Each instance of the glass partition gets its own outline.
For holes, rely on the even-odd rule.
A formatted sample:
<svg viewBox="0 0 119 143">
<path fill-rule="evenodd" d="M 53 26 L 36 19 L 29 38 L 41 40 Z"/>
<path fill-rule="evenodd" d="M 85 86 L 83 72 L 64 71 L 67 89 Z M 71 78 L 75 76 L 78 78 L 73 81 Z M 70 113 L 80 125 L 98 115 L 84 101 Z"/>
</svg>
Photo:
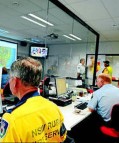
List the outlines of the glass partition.
<svg viewBox="0 0 119 143">
<path fill-rule="evenodd" d="M 52 25 L 54 26 L 47 26 L 46 29 L 46 33 L 45 40 L 46 44 L 49 48 L 49 55 L 47 59 L 45 59 L 44 66 L 45 67 L 44 71 L 44 75 L 55 76 L 71 78 L 77 79 L 77 66 L 80 62 L 80 59 L 83 58 L 86 60 L 85 66 L 86 72 L 88 68 L 88 64 L 86 58 L 86 54 L 92 54 L 97 56 L 94 56 L 95 64 L 97 61 L 98 46 L 99 40 L 99 34 L 96 32 L 78 17 L 74 14 L 62 4 L 58 1 L 49 0 L 48 4 L 47 15 L 47 20 L 54 24 Z M 95 71 L 95 65 L 94 63 L 94 67 L 93 71 L 94 71 L 90 77 L 90 79 L 88 75 L 85 79 L 85 84 L 88 84 L 93 85 L 96 76 Z"/>
<path fill-rule="evenodd" d="M 118 63 L 119 59 L 119 55 L 117 54 L 98 54 L 97 62 L 96 67 L 96 77 L 103 72 L 104 68 L 105 68 L 103 60 L 104 61 L 109 61 L 109 64 L 112 68 L 112 83 L 117 86 L 119 86 L 119 71 L 118 69 L 119 65 L 119 61 Z M 86 77 L 87 79 L 91 79 L 92 75 L 92 71 L 94 70 L 94 64 L 90 64 L 93 62 L 91 60 L 92 56 L 94 60 L 95 55 L 93 54 L 88 54 L 86 55 L 87 63 L 88 67 L 89 67 L 87 71 L 86 72 Z M 96 81 L 95 84 L 96 86 Z M 89 81 L 90 83 L 90 80 Z"/>
<path fill-rule="evenodd" d="M 46 27 L 37 26 L 32 29 L 27 32 L 29 33 L 33 31 L 31 30 L 35 30 L 35 32 L 36 36 L 33 36 L 33 40 L 36 41 L 37 45 L 38 47 L 38 42 L 40 46 L 43 45 L 48 48 L 48 57 L 40 59 L 44 66 L 43 73 L 43 79 L 45 75 L 53 76 L 66 77 L 69 79 L 77 79 L 77 66 L 79 65 L 81 57 L 82 58 L 84 58 L 86 62 L 85 63 L 85 77 L 84 84 L 89 84 L 93 86 L 96 75 L 96 69 L 94 64 L 94 71 L 91 76 L 86 76 L 86 72 L 88 68 L 88 63 L 86 58 L 86 54 L 92 54 L 96 56 L 94 56 L 95 64 L 97 61 L 98 48 L 99 38 L 99 34 L 89 26 L 77 16 L 73 13 L 61 3 L 59 1 L 49 0 L 41 0 L 37 1 L 33 1 L 33 3 L 37 6 L 36 10 L 32 8 L 32 13 L 27 12 L 27 16 L 28 18 L 32 18 L 39 22 L 40 21 Z M 39 17 L 45 20 L 46 22 L 42 21 L 38 18 Z M 36 44 L 33 44 L 33 46 L 36 45 Z M 29 23 L 25 23 L 28 24 L 29 26 Z"/>
<path fill-rule="evenodd" d="M 42 58 L 36 57 L 42 61 L 44 69 L 43 76 L 46 74 L 71 78 L 77 78 L 77 65 L 79 65 L 81 57 L 86 60 L 86 54 L 95 54 L 95 65 L 97 61 L 98 48 L 99 38 L 99 34 L 82 20 L 76 15 L 72 12 L 58 0 L 23 0 L 19 3 L 14 3 L 11 6 L 9 1 L 8 3 L 3 0 L 1 2 L 1 8 L 8 7 L 8 16 L 6 12 L 7 18 L 5 19 L 5 23 L 0 24 L 7 28 L 5 29 L 11 32 L 4 34 L 11 39 L 18 39 L 19 42 L 18 55 L 20 57 L 29 55 L 28 49 L 31 45 L 34 46 L 44 46 L 48 47 L 49 51 L 48 57 Z M 89 76 L 85 81 L 86 84 L 93 84 L 96 76 L 96 67 L 94 64 L 94 71 L 89 83 Z M 87 68 L 88 66 L 87 60 L 84 67 Z M 23 49 L 24 42 L 24 40 L 27 46 Z M 5 13 L 6 11 L 2 11 Z M 11 21 L 8 20 L 11 19 Z"/>
</svg>

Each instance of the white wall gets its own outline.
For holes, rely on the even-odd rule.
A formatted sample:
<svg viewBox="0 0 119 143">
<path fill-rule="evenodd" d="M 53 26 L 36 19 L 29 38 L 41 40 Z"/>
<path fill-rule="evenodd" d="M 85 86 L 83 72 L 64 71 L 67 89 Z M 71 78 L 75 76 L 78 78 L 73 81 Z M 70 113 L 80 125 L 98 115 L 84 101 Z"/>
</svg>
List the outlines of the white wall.
<svg viewBox="0 0 119 143">
<path fill-rule="evenodd" d="M 77 73 L 77 66 L 81 58 L 85 58 L 86 60 L 86 54 L 94 54 L 95 52 L 95 48 L 94 43 L 82 43 L 80 44 L 70 44 L 54 45 L 49 45 L 49 55 L 47 60 L 46 58 L 45 67 L 45 74 L 49 72 L 47 71 L 50 71 L 50 74 L 61 76 L 70 77 L 75 77 L 76 79 Z"/>
<path fill-rule="evenodd" d="M 23 56 L 21 57 L 29 56 L 29 44 L 26 45 L 28 46 L 21 46 L 19 42 L 18 44 L 18 56 Z"/>
<path fill-rule="evenodd" d="M 119 42 L 100 42 L 99 47 L 99 54 L 119 54 Z"/>
</svg>

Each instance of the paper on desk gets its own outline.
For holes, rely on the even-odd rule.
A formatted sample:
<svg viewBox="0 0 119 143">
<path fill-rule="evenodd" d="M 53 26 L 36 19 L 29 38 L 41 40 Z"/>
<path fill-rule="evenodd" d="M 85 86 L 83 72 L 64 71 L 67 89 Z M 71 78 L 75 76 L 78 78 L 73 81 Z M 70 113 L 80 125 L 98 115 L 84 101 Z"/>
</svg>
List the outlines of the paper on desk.
<svg viewBox="0 0 119 143">
<path fill-rule="evenodd" d="M 76 80 L 75 82 L 75 86 L 78 86 L 82 85 L 82 80 Z"/>
<path fill-rule="evenodd" d="M 77 101 L 81 102 L 85 101 L 89 101 L 90 100 L 92 95 L 86 95 L 88 96 L 80 97 L 78 96 L 76 100 Z"/>
</svg>

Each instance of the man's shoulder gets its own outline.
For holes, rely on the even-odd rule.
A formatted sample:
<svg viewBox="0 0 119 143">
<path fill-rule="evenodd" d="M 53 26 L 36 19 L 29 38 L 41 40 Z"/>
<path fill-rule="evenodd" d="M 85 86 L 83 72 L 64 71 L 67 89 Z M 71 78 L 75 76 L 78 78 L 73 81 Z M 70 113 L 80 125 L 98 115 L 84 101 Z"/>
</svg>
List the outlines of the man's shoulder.
<svg viewBox="0 0 119 143">
<path fill-rule="evenodd" d="M 93 96 L 95 93 L 95 95 L 101 92 L 102 90 L 102 88 L 101 88 L 97 89 L 97 90 L 93 92 Z"/>
<path fill-rule="evenodd" d="M 99 89 L 96 91 L 100 90 L 98 91 L 107 91 L 107 89 L 110 90 L 114 90 L 114 91 L 118 90 L 119 92 L 119 88 L 115 86 L 112 84 L 106 84 L 104 85 Z"/>
<path fill-rule="evenodd" d="M 108 66 L 107 69 L 112 70 L 112 67 L 110 66 Z"/>
<path fill-rule="evenodd" d="M 80 63 L 76 66 L 82 66 L 82 64 Z"/>
<path fill-rule="evenodd" d="M 95 91 L 94 91 L 93 95 L 102 95 L 100 93 L 104 91 L 105 91 L 106 88 L 107 87 L 103 86 L 101 87 Z"/>
</svg>

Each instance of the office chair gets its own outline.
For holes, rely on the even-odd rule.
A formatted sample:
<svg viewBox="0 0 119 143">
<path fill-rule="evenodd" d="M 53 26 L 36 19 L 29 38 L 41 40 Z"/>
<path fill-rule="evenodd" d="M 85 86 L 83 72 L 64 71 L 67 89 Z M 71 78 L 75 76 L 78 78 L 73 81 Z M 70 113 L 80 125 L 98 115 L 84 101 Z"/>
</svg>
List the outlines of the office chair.
<svg viewBox="0 0 119 143">
<path fill-rule="evenodd" d="M 49 94 L 49 87 L 50 77 L 46 77 L 41 81 L 40 90 L 40 94 L 45 97 L 47 97 Z"/>
<path fill-rule="evenodd" d="M 111 116 L 111 120 L 110 127 L 108 127 L 104 125 L 100 127 L 101 132 L 104 138 L 103 138 L 105 142 L 106 143 L 119 143 L 119 104 L 115 104 L 112 109 Z"/>
<path fill-rule="evenodd" d="M 3 94 L 4 96 L 8 96 L 12 95 L 12 93 L 10 89 L 9 83 L 8 81 L 3 89 Z"/>
<path fill-rule="evenodd" d="M 70 137 L 69 137 L 67 134 L 66 139 L 63 143 L 75 143 L 74 139 Z"/>
</svg>

